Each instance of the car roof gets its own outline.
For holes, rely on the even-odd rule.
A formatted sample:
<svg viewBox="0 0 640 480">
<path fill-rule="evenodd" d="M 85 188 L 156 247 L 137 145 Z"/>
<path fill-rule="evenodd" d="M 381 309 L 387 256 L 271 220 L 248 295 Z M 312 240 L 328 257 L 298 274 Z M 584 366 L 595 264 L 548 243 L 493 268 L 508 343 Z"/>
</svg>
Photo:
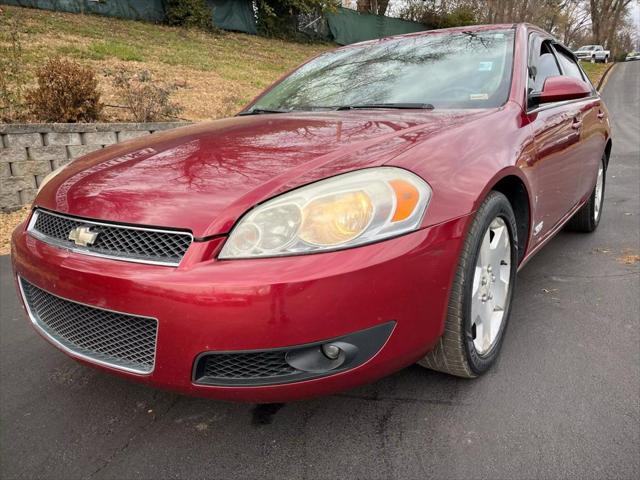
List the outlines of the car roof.
<svg viewBox="0 0 640 480">
<path fill-rule="evenodd" d="M 519 25 L 525 25 L 521 24 L 507 23 L 509 24 L 499 24 L 477 25 L 464 26 L 439 29 L 435 29 L 389 36 L 376 39 L 368 40 L 339 47 L 337 50 L 350 49 L 348 48 L 357 47 L 382 43 L 388 41 L 393 41 L 433 35 L 444 33 L 471 32 L 476 32 L 496 30 L 501 30 L 514 29 Z"/>
<path fill-rule="evenodd" d="M 377 44 L 388 41 L 392 41 L 433 35 L 445 33 L 472 32 L 492 31 L 493 30 L 524 29 L 528 31 L 534 31 L 543 35 L 551 39 L 555 39 L 551 34 L 533 24 L 527 23 L 503 23 L 501 24 L 493 24 L 473 25 L 453 27 L 441 29 L 435 29 L 390 36 L 356 43 L 340 47 L 337 50 L 349 49 L 350 48 Z"/>
</svg>

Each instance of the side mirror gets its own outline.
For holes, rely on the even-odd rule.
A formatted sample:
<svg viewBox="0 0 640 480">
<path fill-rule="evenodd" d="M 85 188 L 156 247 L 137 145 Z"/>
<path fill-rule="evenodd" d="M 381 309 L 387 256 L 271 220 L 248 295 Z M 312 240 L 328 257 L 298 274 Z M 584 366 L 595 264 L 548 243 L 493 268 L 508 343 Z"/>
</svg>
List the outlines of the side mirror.
<svg viewBox="0 0 640 480">
<path fill-rule="evenodd" d="M 585 82 L 572 77 L 564 76 L 553 76 L 546 79 L 541 92 L 532 94 L 530 98 L 532 102 L 537 105 L 547 103 L 571 100 L 583 98 L 590 96 L 592 92 L 591 87 Z"/>
</svg>

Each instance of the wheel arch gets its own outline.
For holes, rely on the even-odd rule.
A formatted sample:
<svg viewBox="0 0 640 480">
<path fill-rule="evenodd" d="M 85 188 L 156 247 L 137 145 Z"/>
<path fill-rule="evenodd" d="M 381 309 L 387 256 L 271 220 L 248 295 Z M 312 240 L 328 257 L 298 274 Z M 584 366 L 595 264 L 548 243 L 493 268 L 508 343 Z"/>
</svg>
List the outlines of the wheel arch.
<svg viewBox="0 0 640 480">
<path fill-rule="evenodd" d="M 492 191 L 497 191 L 506 196 L 510 203 L 514 212 L 516 219 L 518 246 L 518 259 L 520 263 L 525 257 L 529 241 L 529 237 L 531 229 L 531 219 L 532 217 L 530 192 L 525 181 L 518 175 L 514 173 L 508 173 L 496 179 L 491 186 L 485 193 L 485 195 Z"/>
<path fill-rule="evenodd" d="M 612 142 L 611 138 L 609 138 L 605 146 L 605 152 L 604 150 L 605 156 L 605 170 L 608 169 L 608 166 L 612 149 Z"/>
</svg>

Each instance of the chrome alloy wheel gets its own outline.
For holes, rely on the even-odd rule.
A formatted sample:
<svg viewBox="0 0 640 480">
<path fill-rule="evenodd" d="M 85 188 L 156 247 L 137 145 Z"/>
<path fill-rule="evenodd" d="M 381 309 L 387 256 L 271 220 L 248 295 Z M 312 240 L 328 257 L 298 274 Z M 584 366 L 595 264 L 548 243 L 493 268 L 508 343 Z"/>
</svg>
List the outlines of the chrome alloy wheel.
<svg viewBox="0 0 640 480">
<path fill-rule="evenodd" d="M 504 317 L 509 292 L 511 271 L 511 242 L 509 230 L 504 220 L 500 217 L 496 217 L 489 226 L 483 238 L 475 268 L 472 289 L 471 314 L 471 331 L 476 352 L 480 355 L 488 353 L 493 347 L 498 339 Z"/>
<path fill-rule="evenodd" d="M 594 209 L 594 220 L 597 222 L 599 218 L 602 205 L 602 201 L 604 181 L 604 168 L 602 162 L 600 162 L 597 178 L 595 190 Z"/>
</svg>

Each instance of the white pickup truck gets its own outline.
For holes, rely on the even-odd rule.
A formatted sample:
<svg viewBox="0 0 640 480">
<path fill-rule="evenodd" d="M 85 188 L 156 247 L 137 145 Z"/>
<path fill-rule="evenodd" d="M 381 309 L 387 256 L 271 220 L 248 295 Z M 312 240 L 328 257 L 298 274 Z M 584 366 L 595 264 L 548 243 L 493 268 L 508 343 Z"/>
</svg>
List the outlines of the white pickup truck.
<svg viewBox="0 0 640 480">
<path fill-rule="evenodd" d="M 599 62 L 608 63 L 610 56 L 610 51 L 605 49 L 600 45 L 585 45 L 573 52 L 577 59 L 583 61 L 589 61 L 593 63 Z"/>
</svg>

